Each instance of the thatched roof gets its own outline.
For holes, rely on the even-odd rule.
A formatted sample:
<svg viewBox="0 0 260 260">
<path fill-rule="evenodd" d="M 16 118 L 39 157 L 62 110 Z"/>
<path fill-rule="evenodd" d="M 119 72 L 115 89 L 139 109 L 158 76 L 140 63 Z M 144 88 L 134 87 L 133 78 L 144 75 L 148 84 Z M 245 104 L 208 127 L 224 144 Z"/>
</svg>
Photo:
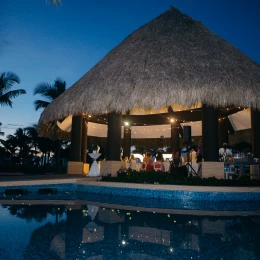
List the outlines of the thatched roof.
<svg viewBox="0 0 260 260">
<path fill-rule="evenodd" d="M 70 140 L 71 138 L 71 133 L 69 132 L 64 131 L 60 129 L 56 123 L 57 122 L 51 122 L 44 124 L 45 123 L 38 124 L 38 130 L 39 136 L 40 136 L 52 139 L 53 140 L 59 139 L 64 140 Z"/>
<path fill-rule="evenodd" d="M 174 103 L 187 106 L 202 102 L 218 107 L 230 105 L 249 107 L 256 107 L 260 99 L 260 66 L 235 47 L 206 28 L 199 22 L 192 19 L 178 10 L 173 8 L 135 31 L 113 49 L 87 73 L 46 108 L 40 117 L 40 123 L 62 118 L 80 113 L 103 114 L 109 111 L 126 111 L 137 107 L 147 109 L 166 107 Z"/>
</svg>

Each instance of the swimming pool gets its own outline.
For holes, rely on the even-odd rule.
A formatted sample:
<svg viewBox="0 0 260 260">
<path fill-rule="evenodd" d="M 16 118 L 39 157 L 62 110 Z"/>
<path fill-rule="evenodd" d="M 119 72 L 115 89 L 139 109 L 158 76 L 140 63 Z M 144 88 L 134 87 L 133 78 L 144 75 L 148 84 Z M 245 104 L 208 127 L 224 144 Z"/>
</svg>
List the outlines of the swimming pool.
<svg viewBox="0 0 260 260">
<path fill-rule="evenodd" d="M 197 214 L 192 211 L 187 211 L 185 215 L 178 212 L 169 212 L 146 208 L 138 208 L 126 206 L 122 208 L 118 206 L 98 203 L 86 204 L 77 204 L 72 201 L 64 202 L 60 204 L 53 204 L 48 201 L 42 201 L 37 204 L 32 204 L 26 201 L 18 204 L 13 201 L 0 206 L 0 239 L 1 243 L 0 250 L 1 259 L 16 260 L 43 259 L 87 259 L 91 260 L 98 259 L 216 259 L 260 259 L 260 215 L 248 215 L 238 216 L 235 211 L 216 216 L 208 215 L 208 212 L 201 211 Z"/>
<path fill-rule="evenodd" d="M 157 260 L 166 259 L 260 259 L 260 199 L 258 190 L 253 188 L 250 193 L 246 188 L 241 192 L 235 192 L 235 187 L 230 193 L 205 187 L 203 193 L 192 187 L 185 191 L 177 187 L 173 191 L 159 185 L 147 186 L 149 190 L 139 185 L 123 185 L 119 187 L 115 184 L 90 183 L 86 184 L 72 183 L 63 184 L 21 185 L 17 183 L 13 186 L 0 185 L 0 255 L 0 259 L 25 259 L 90 259 L 153 259 Z"/>
</svg>

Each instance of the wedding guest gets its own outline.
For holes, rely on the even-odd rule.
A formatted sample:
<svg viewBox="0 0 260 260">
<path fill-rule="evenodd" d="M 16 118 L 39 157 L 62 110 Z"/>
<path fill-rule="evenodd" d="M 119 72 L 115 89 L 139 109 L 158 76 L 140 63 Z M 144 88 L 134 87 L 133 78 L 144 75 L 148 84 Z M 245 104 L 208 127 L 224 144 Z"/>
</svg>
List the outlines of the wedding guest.
<svg viewBox="0 0 260 260">
<path fill-rule="evenodd" d="M 197 155 L 196 151 L 193 149 L 191 151 L 191 163 L 196 163 L 196 159 Z"/>
<path fill-rule="evenodd" d="M 198 147 L 197 152 L 197 162 L 196 160 L 197 163 L 202 162 L 203 156 L 203 149 L 202 140 L 201 140 Z"/>
<path fill-rule="evenodd" d="M 146 152 L 145 154 L 145 158 L 144 156 L 143 161 L 146 165 L 146 171 L 151 171 L 153 168 L 153 162 L 154 162 L 152 158 L 151 159 L 151 154 L 150 152 Z"/>
<path fill-rule="evenodd" d="M 184 159 L 181 155 L 179 150 L 177 150 L 172 154 L 172 158 L 173 166 L 175 167 L 179 167 L 183 165 L 184 163 Z"/>
<path fill-rule="evenodd" d="M 156 157 L 156 162 L 164 162 L 163 154 L 160 152 L 159 151 Z"/>
<path fill-rule="evenodd" d="M 133 154 L 130 156 L 130 158 L 129 162 L 132 163 L 136 163 L 136 159 Z"/>
<path fill-rule="evenodd" d="M 220 161 L 225 161 L 225 158 L 230 157 L 232 157 L 232 153 L 227 147 L 227 143 L 223 143 L 222 147 L 219 149 L 219 157 Z"/>
</svg>

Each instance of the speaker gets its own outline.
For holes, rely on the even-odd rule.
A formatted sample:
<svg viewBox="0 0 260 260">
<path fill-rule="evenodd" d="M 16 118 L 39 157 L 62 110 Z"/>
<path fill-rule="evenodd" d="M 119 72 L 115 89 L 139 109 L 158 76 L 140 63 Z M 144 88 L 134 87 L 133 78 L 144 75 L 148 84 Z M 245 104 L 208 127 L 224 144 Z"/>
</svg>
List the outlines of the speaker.
<svg viewBox="0 0 260 260">
<path fill-rule="evenodd" d="M 184 126 L 183 129 L 183 141 L 186 142 L 190 142 L 191 140 L 191 126 Z"/>
</svg>

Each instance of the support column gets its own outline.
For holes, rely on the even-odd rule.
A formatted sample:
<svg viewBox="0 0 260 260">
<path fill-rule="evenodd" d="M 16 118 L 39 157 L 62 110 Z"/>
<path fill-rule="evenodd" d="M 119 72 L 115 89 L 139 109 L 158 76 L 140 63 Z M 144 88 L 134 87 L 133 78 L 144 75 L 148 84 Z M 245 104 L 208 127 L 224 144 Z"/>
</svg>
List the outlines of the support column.
<svg viewBox="0 0 260 260">
<path fill-rule="evenodd" d="M 260 130 L 260 111 L 255 109 L 251 109 L 251 127 L 252 145 L 252 151 L 254 158 L 260 158 L 260 134 L 259 136 Z"/>
<path fill-rule="evenodd" d="M 219 148 L 222 147 L 223 143 L 227 143 L 228 145 L 229 139 L 229 125 L 230 123 L 228 117 L 224 118 L 225 119 L 220 118 L 220 120 L 218 122 L 219 139 L 218 146 Z"/>
<path fill-rule="evenodd" d="M 124 126 L 124 140 L 123 153 L 123 157 L 128 156 L 128 158 L 130 158 L 130 154 L 131 142 L 131 128 L 128 126 Z"/>
<path fill-rule="evenodd" d="M 82 115 L 78 115 L 80 116 L 73 116 L 72 119 L 71 139 L 70 160 L 71 161 L 80 162 L 81 160 L 81 152 L 82 134 Z"/>
<path fill-rule="evenodd" d="M 107 150 L 107 160 L 114 161 L 120 161 L 120 157 L 121 139 L 121 125 L 122 117 L 121 113 L 111 112 L 108 116 L 108 130 L 107 141 L 108 145 Z"/>
<path fill-rule="evenodd" d="M 61 171 L 60 170 L 60 165 L 61 167 L 60 163 L 60 159 L 61 147 L 61 142 L 59 139 L 55 141 L 55 145 L 56 147 L 55 151 L 56 167 L 57 172 Z"/>
<path fill-rule="evenodd" d="M 218 141 L 219 143 L 218 136 L 218 115 L 217 111 L 214 107 L 205 105 L 203 105 L 202 108 L 202 137 L 203 151 L 203 155 L 204 161 L 219 161 L 219 150 Z"/>
<path fill-rule="evenodd" d="M 173 152 L 178 149 L 180 148 L 179 136 L 180 126 L 181 125 L 171 124 L 171 148 L 172 152 Z"/>
<path fill-rule="evenodd" d="M 82 139 L 81 156 L 81 161 L 84 163 L 86 163 L 86 158 L 87 142 L 87 129 L 88 131 L 87 127 L 88 127 L 87 123 L 87 119 L 85 118 L 83 118 L 82 127 Z"/>
</svg>

